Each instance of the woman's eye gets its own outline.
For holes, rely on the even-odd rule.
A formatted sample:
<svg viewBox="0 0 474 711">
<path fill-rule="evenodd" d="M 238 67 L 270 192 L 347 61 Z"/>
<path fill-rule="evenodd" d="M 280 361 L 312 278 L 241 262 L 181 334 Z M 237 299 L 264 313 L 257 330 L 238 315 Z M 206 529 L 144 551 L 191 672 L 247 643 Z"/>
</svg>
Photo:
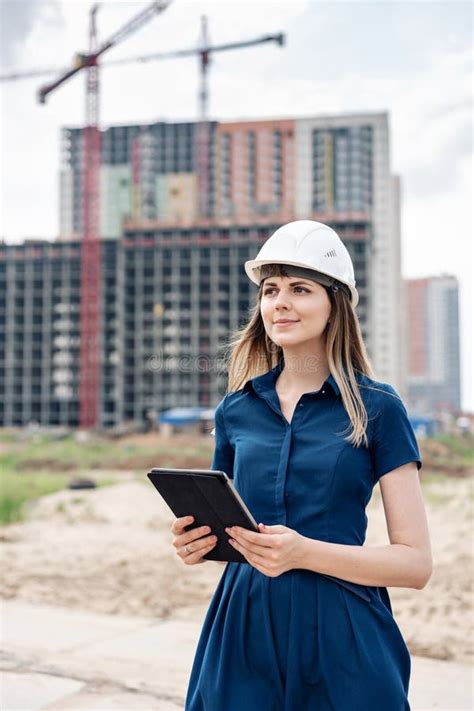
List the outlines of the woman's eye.
<svg viewBox="0 0 474 711">
<path fill-rule="evenodd" d="M 304 293 L 309 293 L 309 290 L 306 288 L 301 286 L 297 286 L 293 288 L 295 289 L 293 290 L 297 292 L 300 291 Z M 263 295 L 270 295 L 277 290 L 274 288 L 270 288 L 270 287 L 263 291 Z"/>
</svg>

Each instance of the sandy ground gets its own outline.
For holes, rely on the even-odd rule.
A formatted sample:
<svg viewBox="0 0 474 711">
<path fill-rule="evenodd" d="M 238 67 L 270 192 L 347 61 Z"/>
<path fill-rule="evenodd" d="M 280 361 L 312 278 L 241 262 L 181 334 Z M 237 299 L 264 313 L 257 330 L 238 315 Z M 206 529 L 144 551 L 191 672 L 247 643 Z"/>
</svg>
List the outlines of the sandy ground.
<svg viewBox="0 0 474 711">
<path fill-rule="evenodd" d="M 148 482 L 124 481 L 121 473 L 122 482 L 115 485 L 93 490 L 59 492 L 41 499 L 30 508 L 28 522 L 1 527 L 2 557 L 0 597 L 111 614 L 140 615 L 170 619 L 193 620 L 202 614 L 223 571 L 222 564 L 209 562 L 196 566 L 184 566 L 171 545 L 170 524 L 173 516 Z M 473 621 L 472 608 L 473 567 L 472 546 L 473 478 L 453 479 L 431 484 L 426 499 L 435 566 L 431 580 L 423 590 L 393 588 L 389 590 L 396 618 L 412 654 L 440 659 L 473 662 Z M 367 540 L 368 546 L 388 543 L 384 514 L 380 494 L 377 488 L 368 507 L 369 526 Z"/>
</svg>

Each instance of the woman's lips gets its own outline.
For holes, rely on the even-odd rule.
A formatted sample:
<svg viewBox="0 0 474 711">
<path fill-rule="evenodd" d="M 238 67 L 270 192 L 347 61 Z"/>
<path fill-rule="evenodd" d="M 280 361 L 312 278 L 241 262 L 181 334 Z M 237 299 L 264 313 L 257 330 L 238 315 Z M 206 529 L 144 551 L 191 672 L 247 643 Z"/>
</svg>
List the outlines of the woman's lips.
<svg viewBox="0 0 474 711">
<path fill-rule="evenodd" d="M 278 321 L 274 322 L 274 325 L 279 326 L 285 327 L 293 325 L 296 323 L 298 323 L 298 321 L 290 320 L 285 320 L 283 321 Z"/>
</svg>

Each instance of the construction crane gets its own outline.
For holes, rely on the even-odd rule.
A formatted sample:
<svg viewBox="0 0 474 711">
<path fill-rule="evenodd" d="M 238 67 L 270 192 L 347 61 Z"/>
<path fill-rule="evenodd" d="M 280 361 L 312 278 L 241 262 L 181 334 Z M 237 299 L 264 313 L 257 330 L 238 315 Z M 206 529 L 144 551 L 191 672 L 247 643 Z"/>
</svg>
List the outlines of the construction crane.
<svg viewBox="0 0 474 711">
<path fill-rule="evenodd" d="M 151 4 L 99 47 L 97 41 L 96 16 L 99 4 L 94 5 L 90 10 L 89 52 L 77 54 L 73 68 L 61 70 L 43 69 L 20 71 L 0 75 L 0 81 L 7 81 L 32 78 L 62 72 L 57 80 L 41 88 L 38 93 L 39 102 L 45 103 L 47 96 L 82 69 L 87 69 L 86 114 L 86 125 L 84 130 L 83 213 L 83 241 L 81 255 L 81 296 L 80 327 L 81 339 L 80 362 L 79 422 L 81 427 L 93 427 L 98 423 L 99 415 L 100 361 L 100 263 L 99 218 L 100 133 L 98 129 L 99 119 L 99 82 L 98 59 L 109 49 L 113 47 L 151 18 L 155 12 L 163 12 L 172 0 L 163 0 Z M 199 107 L 195 143 L 196 151 L 195 158 L 198 186 L 198 210 L 200 218 L 209 219 L 209 152 L 210 132 L 208 112 L 209 102 L 208 74 L 211 53 L 246 48 L 271 42 L 277 43 L 280 47 L 284 45 L 285 37 L 283 33 L 265 35 L 249 40 L 213 45 L 209 43 L 207 19 L 204 15 L 201 19 L 201 33 L 198 48 L 192 48 L 144 55 L 101 62 L 101 67 L 136 62 L 141 63 L 164 59 L 198 56 L 200 63 Z M 138 144 L 132 151 L 134 157 L 134 171 L 139 171 Z"/>
<path fill-rule="evenodd" d="M 200 79 L 198 109 L 198 122 L 196 127 L 195 158 L 198 187 L 198 211 L 201 218 L 206 219 L 210 217 L 209 202 L 209 149 L 210 137 L 209 112 L 209 70 L 211 55 L 216 52 L 247 48 L 267 43 L 277 43 L 281 48 L 285 41 L 285 35 L 281 33 L 264 35 L 253 39 L 221 44 L 211 45 L 209 40 L 207 18 L 202 15 L 201 20 L 201 30 L 198 47 L 180 50 L 169 51 L 112 60 L 101 63 L 101 67 L 126 64 L 135 62 L 144 63 L 157 60 L 188 57 L 197 55 L 199 59 Z M 44 100 L 46 91 L 51 91 L 90 63 L 94 54 L 76 56 L 76 65 L 73 69 L 65 70 L 60 80 L 40 91 L 40 100 Z M 0 75 L 0 81 L 6 81 L 31 78 L 50 74 L 55 70 L 49 69 L 34 69 L 36 70 L 20 71 Z M 139 149 L 138 144 L 133 151 L 134 179 L 138 182 Z M 136 212 L 139 207 L 135 206 Z"/>
<path fill-rule="evenodd" d="M 277 34 L 273 35 L 266 35 L 249 40 L 243 40 L 239 42 L 229 42 L 225 44 L 216 44 L 200 48 L 191 47 L 188 49 L 178 49 L 167 52 L 153 52 L 150 54 L 140 54 L 134 57 L 123 57 L 119 59 L 110 59 L 101 63 L 100 67 L 115 67 L 121 64 L 130 64 L 134 62 L 138 62 L 144 64 L 161 59 L 178 59 L 181 57 L 190 57 L 205 51 L 209 54 L 211 52 L 220 52 L 224 50 L 235 49 L 241 49 L 266 42 L 275 42 L 281 46 L 285 43 L 285 36 L 281 31 Z M 0 74 L 0 81 L 15 81 L 19 79 L 34 79 L 40 77 L 51 76 L 68 72 L 72 67 L 43 67 L 39 69 L 28 69 L 15 71 L 4 74 Z M 75 65 L 83 59 L 86 55 L 80 53 L 75 56 Z M 204 15 L 201 19 L 201 28 L 206 19 Z"/>
<path fill-rule="evenodd" d="M 209 206 L 209 153 L 210 131 L 208 112 L 209 104 L 209 80 L 208 76 L 211 54 L 216 52 L 247 48 L 265 43 L 274 42 L 280 46 L 284 45 L 285 37 L 283 33 L 265 35 L 258 38 L 223 44 L 211 45 L 209 41 L 207 22 L 207 17 L 201 16 L 201 31 L 198 48 L 194 48 L 142 55 L 105 62 L 100 66 L 109 66 L 137 62 L 143 63 L 156 60 L 187 57 L 198 55 L 200 67 L 200 85 L 199 89 L 198 122 L 196 128 L 196 152 L 195 157 L 198 186 L 198 211 L 200 217 L 206 219 L 210 217 Z M 72 69 L 64 70 L 62 76 L 54 83 L 41 89 L 39 93 L 40 102 L 44 102 L 47 95 L 65 81 L 85 67 L 92 68 L 98 56 L 117 43 L 123 36 L 126 26 L 109 40 L 98 52 L 90 51 L 88 55 L 77 54 L 75 65 Z M 36 69 L 0 75 L 0 81 L 7 81 L 37 77 L 51 74 L 56 70 L 50 69 Z M 148 11 L 144 11 L 137 19 Z"/>
<path fill-rule="evenodd" d="M 47 97 L 60 86 L 83 69 L 87 69 L 86 88 L 86 121 L 84 131 L 83 160 L 83 234 L 81 250 L 80 354 L 79 405 L 79 426 L 85 428 L 96 427 L 99 423 L 100 379 L 100 349 L 101 315 L 100 303 L 101 259 L 99 235 L 99 203 L 100 157 L 99 106 L 99 58 L 106 52 L 145 24 L 157 13 L 163 12 L 169 5 L 172 0 L 158 0 L 150 4 L 116 32 L 104 44 L 98 45 L 96 17 L 99 5 L 94 3 L 90 12 L 89 43 L 89 53 L 79 55 L 79 60 L 74 68 L 67 71 L 52 83 L 41 88 L 38 93 L 39 101 L 44 104 Z"/>
<path fill-rule="evenodd" d="M 202 42 L 200 48 L 192 48 L 153 53 L 131 57 L 113 59 L 101 62 L 101 68 L 133 63 L 145 63 L 163 59 L 184 58 L 198 54 L 203 62 L 202 52 L 206 52 L 209 58 L 210 53 L 221 51 L 245 48 L 264 43 L 275 42 L 283 47 L 286 36 L 282 33 L 261 36 L 254 39 L 224 44 L 208 45 Z M 4 82 L 43 77 L 67 73 L 71 71 L 76 72 L 83 68 L 84 60 L 89 56 L 79 52 L 75 57 L 73 68 L 69 67 L 60 68 L 56 67 L 21 70 L 0 74 L 0 82 Z M 201 40 L 203 40 L 202 35 L 208 33 L 202 29 L 207 17 L 203 16 L 201 20 Z"/>
</svg>

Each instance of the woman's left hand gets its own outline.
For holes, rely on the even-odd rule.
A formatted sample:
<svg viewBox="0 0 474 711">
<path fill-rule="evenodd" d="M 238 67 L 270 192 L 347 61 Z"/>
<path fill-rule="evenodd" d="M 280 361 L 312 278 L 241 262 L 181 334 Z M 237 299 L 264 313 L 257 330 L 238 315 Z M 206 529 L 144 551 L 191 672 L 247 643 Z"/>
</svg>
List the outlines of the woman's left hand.
<svg viewBox="0 0 474 711">
<path fill-rule="evenodd" d="M 288 527 L 281 525 L 266 526 L 259 524 L 259 533 L 239 527 L 225 528 L 230 537 L 230 544 L 244 556 L 250 565 L 269 577 L 276 577 L 289 570 L 300 567 L 304 537 Z"/>
</svg>

